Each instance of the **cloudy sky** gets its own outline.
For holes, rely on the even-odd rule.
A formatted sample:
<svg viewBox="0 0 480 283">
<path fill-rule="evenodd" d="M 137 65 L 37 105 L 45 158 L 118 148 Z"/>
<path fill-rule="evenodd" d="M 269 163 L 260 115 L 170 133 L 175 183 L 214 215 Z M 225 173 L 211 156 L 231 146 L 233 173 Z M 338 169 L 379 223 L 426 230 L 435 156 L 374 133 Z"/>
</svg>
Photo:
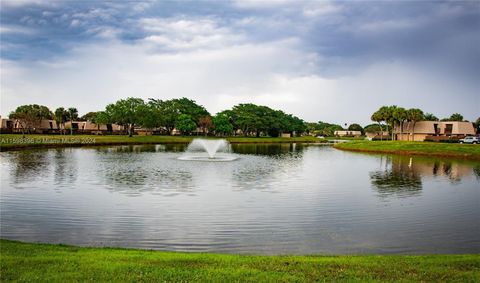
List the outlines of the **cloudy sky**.
<svg viewBox="0 0 480 283">
<path fill-rule="evenodd" d="M 125 97 L 157 98 L 164 99 L 186 97 L 193 99 L 214 113 L 240 103 L 251 102 L 285 110 L 309 121 L 326 121 L 338 123 L 370 123 L 370 114 L 384 104 L 420 108 L 441 118 L 458 111 L 471 121 L 480 116 L 480 1 L 386 1 L 378 2 L 356 1 L 208 1 L 204 2 L 142 1 L 103 1 L 1 0 L 0 32 L 1 36 L 1 114 L 3 118 L 18 105 L 37 103 L 51 108 L 76 106 L 81 114 L 102 109 L 108 104 Z"/>
</svg>

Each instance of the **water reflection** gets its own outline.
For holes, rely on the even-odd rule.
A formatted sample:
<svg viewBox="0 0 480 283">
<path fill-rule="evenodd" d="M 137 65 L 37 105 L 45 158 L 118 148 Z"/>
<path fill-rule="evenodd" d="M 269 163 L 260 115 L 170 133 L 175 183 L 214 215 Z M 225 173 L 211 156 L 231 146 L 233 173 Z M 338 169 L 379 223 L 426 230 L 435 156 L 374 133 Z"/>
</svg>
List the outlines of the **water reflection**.
<svg viewBox="0 0 480 283">
<path fill-rule="evenodd" d="M 386 197 L 394 195 L 398 197 L 403 197 L 416 196 L 421 194 L 422 186 L 422 178 L 447 178 L 453 184 L 461 184 L 462 178 L 474 175 L 478 175 L 477 168 L 467 161 L 458 161 L 431 159 L 420 157 L 394 156 L 383 156 L 379 157 L 380 169 L 369 173 L 372 185 L 377 191 L 381 197 Z"/>
<path fill-rule="evenodd" d="M 187 145 L 185 144 L 154 144 L 150 145 L 128 145 L 109 147 L 99 147 L 95 150 L 100 153 L 133 153 L 154 152 L 182 152 L 186 149 Z"/>
<path fill-rule="evenodd" d="M 303 144 L 291 143 L 279 143 L 275 144 L 231 144 L 234 153 L 243 154 L 264 155 L 268 155 L 270 156 L 275 155 L 294 154 L 300 157 L 302 152 L 305 147 Z"/>
<path fill-rule="evenodd" d="M 480 165 L 478 165 L 474 167 L 473 170 L 474 173 L 478 180 L 479 179 L 480 181 Z"/>
<path fill-rule="evenodd" d="M 54 177 L 56 185 L 61 185 L 65 183 L 73 183 L 76 181 L 78 172 L 77 171 L 77 158 L 71 155 L 74 153 L 71 150 L 58 148 L 52 150 L 53 154 L 53 158 L 52 163 L 54 166 Z M 37 162 L 33 162 L 34 165 Z"/>
<path fill-rule="evenodd" d="M 11 159 L 13 174 L 16 184 L 21 184 L 25 182 L 29 182 L 36 179 L 40 178 L 44 175 L 49 171 L 49 167 L 51 163 L 49 159 L 49 155 L 44 151 L 16 151 L 11 153 Z"/>
<path fill-rule="evenodd" d="M 324 146 L 305 146 L 292 144 L 258 145 L 244 145 L 234 144 L 232 149 L 241 157 L 233 162 L 188 162 L 176 160 L 183 152 L 185 145 L 137 145 L 91 148 L 54 149 L 34 151 L 0 152 L 1 191 L 0 198 L 0 237 L 10 239 L 84 245 L 100 245 L 188 251 L 279 254 L 340 253 L 465 253 L 480 252 L 479 202 L 480 198 L 480 167 L 478 162 L 456 161 L 444 159 L 356 154 L 337 150 Z"/>
</svg>

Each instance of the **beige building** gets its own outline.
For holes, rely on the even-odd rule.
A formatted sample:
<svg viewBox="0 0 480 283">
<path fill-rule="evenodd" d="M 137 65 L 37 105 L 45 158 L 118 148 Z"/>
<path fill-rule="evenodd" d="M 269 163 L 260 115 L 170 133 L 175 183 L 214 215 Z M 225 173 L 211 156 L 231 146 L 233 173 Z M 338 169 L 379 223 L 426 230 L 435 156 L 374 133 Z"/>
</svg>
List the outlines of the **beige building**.
<svg viewBox="0 0 480 283">
<path fill-rule="evenodd" d="M 349 136 L 358 137 L 362 135 L 361 131 L 353 131 L 345 130 L 341 130 L 339 131 L 335 131 L 334 134 L 336 136 L 342 137 L 345 136 Z"/>
<path fill-rule="evenodd" d="M 62 129 L 68 131 L 73 128 L 74 132 L 87 133 L 99 134 L 105 132 L 118 132 L 123 131 L 123 126 L 115 124 L 95 124 L 88 121 L 68 121 L 63 125 L 58 123 L 54 120 L 47 119 L 43 119 L 36 125 L 30 130 L 35 133 L 59 133 Z M 2 133 L 20 133 L 22 128 L 21 124 L 18 120 L 12 119 L 0 118 L 0 128 Z"/>
<path fill-rule="evenodd" d="M 471 135 L 475 135 L 475 130 L 471 122 L 449 121 L 420 121 L 415 123 L 414 129 L 413 127 L 413 123 L 404 123 L 402 130 L 399 126 L 395 126 L 396 139 L 399 140 L 419 141 L 423 141 L 429 136 L 452 137 L 461 137 Z"/>
<path fill-rule="evenodd" d="M 2 133 L 10 133 L 21 132 L 22 126 L 21 122 L 17 120 L 13 119 L 1 118 L 0 121 L 0 128 Z M 47 132 L 50 130 L 54 130 L 59 129 L 55 120 L 44 119 L 34 125 L 31 130 L 35 133 L 42 133 Z"/>
<path fill-rule="evenodd" d="M 67 121 L 69 122 L 65 122 L 65 129 L 70 130 L 72 127 L 74 131 L 87 132 L 95 133 L 110 132 L 114 132 L 123 131 L 124 127 L 120 125 L 114 124 L 96 124 L 89 121 Z"/>
<path fill-rule="evenodd" d="M 0 118 L 0 129 L 2 130 L 13 129 L 13 121 L 9 119 L 4 118 Z"/>
</svg>

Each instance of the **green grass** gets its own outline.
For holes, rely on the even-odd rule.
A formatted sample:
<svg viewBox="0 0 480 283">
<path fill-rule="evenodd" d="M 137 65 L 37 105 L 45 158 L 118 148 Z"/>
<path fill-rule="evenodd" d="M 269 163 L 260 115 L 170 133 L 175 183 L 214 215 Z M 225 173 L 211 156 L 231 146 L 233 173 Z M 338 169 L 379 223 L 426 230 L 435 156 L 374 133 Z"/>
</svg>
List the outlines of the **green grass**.
<svg viewBox="0 0 480 283">
<path fill-rule="evenodd" d="M 367 141 L 354 141 L 346 143 L 337 144 L 333 147 L 339 149 L 363 152 L 392 153 L 397 154 L 420 155 L 430 156 L 447 157 L 460 158 L 476 160 L 480 160 L 480 145 L 456 144 L 443 143 L 425 142 L 390 141 Z"/>
<path fill-rule="evenodd" d="M 4 240 L 0 240 L 0 278 L 2 282 L 12 281 L 23 282 L 82 282 L 86 281 L 101 282 L 303 282 L 360 281 L 377 282 L 390 281 L 413 282 L 480 282 L 480 255 L 441 255 L 407 256 L 392 255 L 386 256 L 371 255 L 365 256 L 252 256 L 194 253 L 179 253 L 113 248 L 85 248 L 60 245 L 30 244 Z"/>
<path fill-rule="evenodd" d="M 32 135 L 26 135 L 24 140 L 20 134 L 0 134 L 0 151 L 14 149 L 31 148 L 54 147 L 81 146 L 108 145 L 150 144 L 187 143 L 198 136 L 136 136 L 130 137 L 123 135 L 106 135 L 104 136 L 98 135 L 40 135 L 36 134 Z M 274 138 L 235 137 L 226 138 L 232 143 L 281 143 L 304 142 L 323 142 L 315 137 Z"/>
</svg>

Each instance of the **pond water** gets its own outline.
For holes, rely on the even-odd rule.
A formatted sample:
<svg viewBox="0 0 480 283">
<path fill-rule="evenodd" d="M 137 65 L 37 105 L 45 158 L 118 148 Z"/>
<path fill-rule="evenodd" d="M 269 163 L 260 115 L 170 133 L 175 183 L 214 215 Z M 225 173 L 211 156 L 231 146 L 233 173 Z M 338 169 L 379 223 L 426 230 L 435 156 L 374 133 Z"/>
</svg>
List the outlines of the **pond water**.
<svg viewBox="0 0 480 283">
<path fill-rule="evenodd" d="M 292 144 L 232 145 L 239 158 L 231 162 L 206 162 L 177 160 L 185 149 L 185 145 L 163 145 L 74 148 L 0 152 L 1 193 L 0 197 L 0 238 L 36 242 L 60 243 L 87 246 L 114 246 L 179 251 L 262 254 L 440 253 L 480 253 L 480 162 L 386 155 L 370 155 L 340 151 L 327 146 Z"/>
</svg>

